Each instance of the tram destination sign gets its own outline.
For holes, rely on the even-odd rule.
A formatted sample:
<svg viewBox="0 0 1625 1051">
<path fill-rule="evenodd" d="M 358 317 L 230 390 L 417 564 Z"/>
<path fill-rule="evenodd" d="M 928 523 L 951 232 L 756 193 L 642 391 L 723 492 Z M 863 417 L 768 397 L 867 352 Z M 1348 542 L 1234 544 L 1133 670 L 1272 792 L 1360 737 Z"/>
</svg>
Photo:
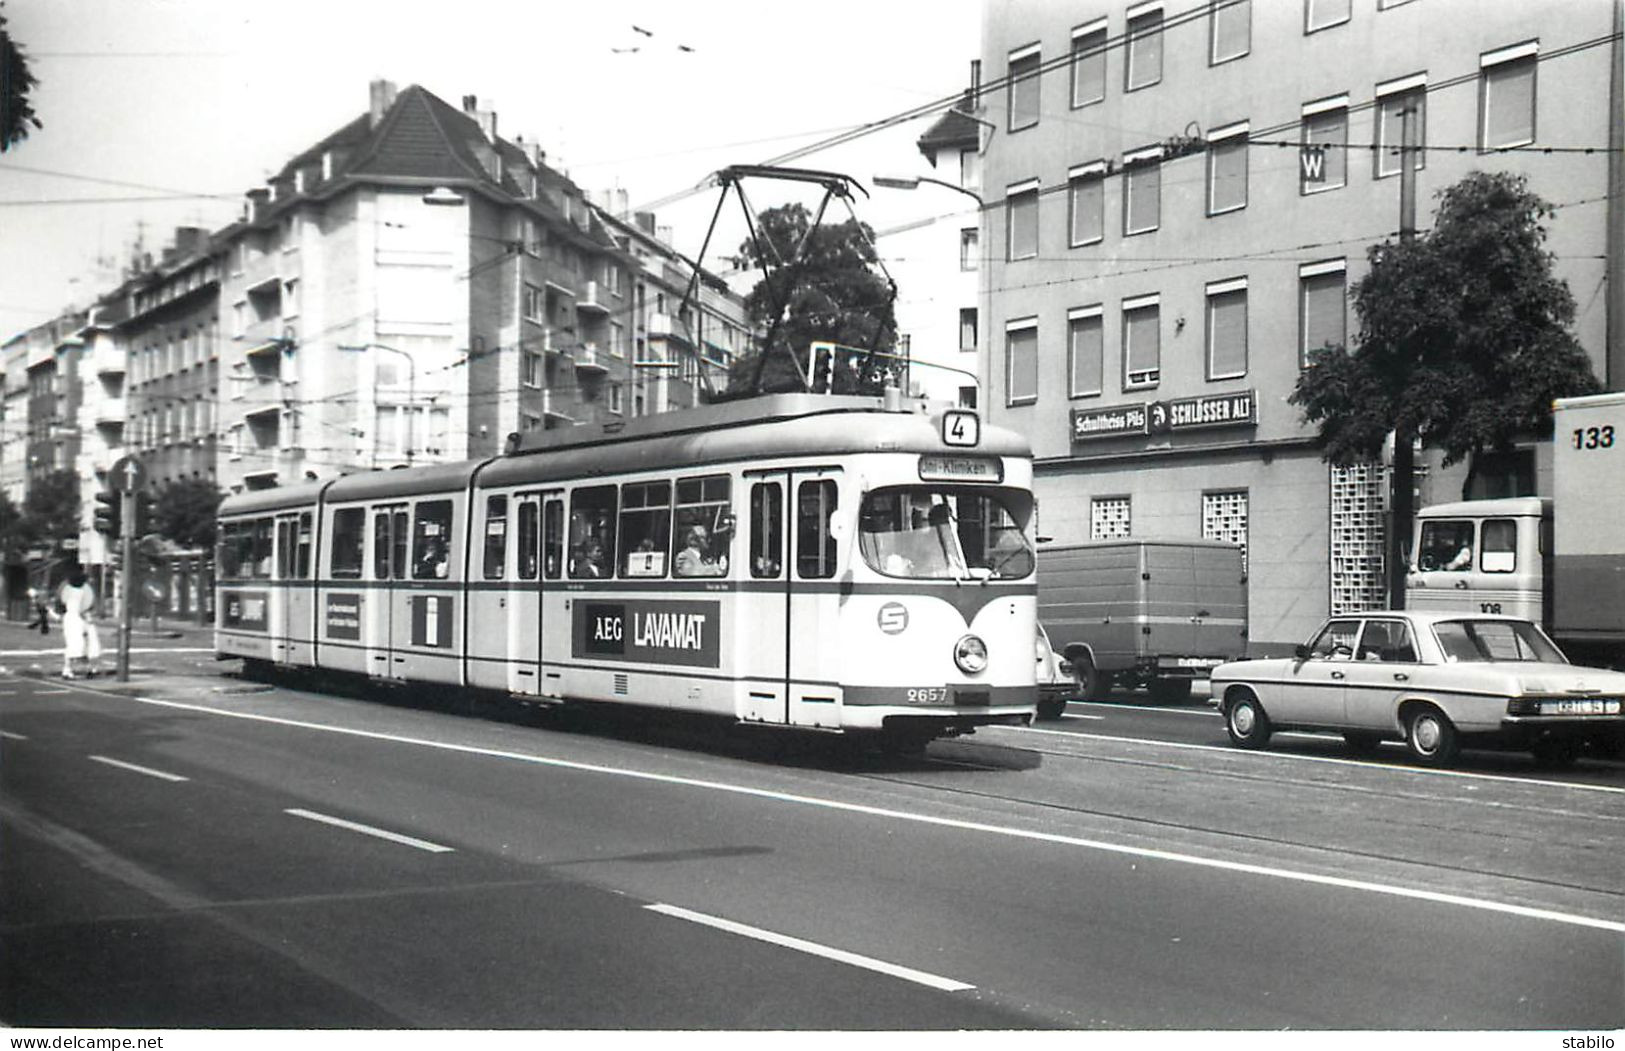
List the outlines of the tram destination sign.
<svg viewBox="0 0 1625 1051">
<path fill-rule="evenodd" d="M 1257 397 L 1255 389 L 1164 401 L 1085 409 L 1074 409 L 1071 418 L 1073 443 L 1134 435 L 1154 435 L 1205 428 L 1255 425 L 1258 421 Z"/>
</svg>

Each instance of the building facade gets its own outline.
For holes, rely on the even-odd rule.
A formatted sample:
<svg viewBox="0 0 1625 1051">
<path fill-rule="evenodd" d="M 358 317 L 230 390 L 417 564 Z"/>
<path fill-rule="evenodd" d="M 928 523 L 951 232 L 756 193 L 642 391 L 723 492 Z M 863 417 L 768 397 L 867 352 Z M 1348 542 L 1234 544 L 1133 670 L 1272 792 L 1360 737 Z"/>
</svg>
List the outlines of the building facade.
<svg viewBox="0 0 1625 1051">
<path fill-rule="evenodd" d="M 1233 0 L 1195 6 L 1120 2 L 1068 9 L 1038 0 L 1000 0 L 984 7 L 982 65 L 994 74 L 976 112 L 999 125 L 983 156 L 987 210 L 984 287 L 989 309 L 983 358 L 989 418 L 1033 437 L 1042 533 L 1062 542 L 1127 535 L 1203 536 L 1236 541 L 1246 549 L 1253 641 L 1261 651 L 1297 642 L 1327 613 L 1384 604 L 1382 465 L 1339 471 L 1322 462 L 1313 434 L 1288 400 L 1310 348 L 1351 341 L 1357 323 L 1347 292 L 1366 270 L 1366 247 L 1393 237 L 1400 226 L 1400 154 L 1406 109 L 1416 115 L 1418 225 L 1428 227 L 1435 195 L 1473 170 L 1515 171 L 1558 210 L 1546 242 L 1580 307 L 1573 331 L 1610 389 L 1625 383 L 1619 325 L 1620 5 L 1614 0 L 1512 4 L 1409 0 Z M 1479 465 L 1489 493 L 1534 485 L 1533 446 L 1508 463 Z M 1422 504 L 1459 497 L 1460 476 L 1432 465 L 1419 486 Z"/>
</svg>

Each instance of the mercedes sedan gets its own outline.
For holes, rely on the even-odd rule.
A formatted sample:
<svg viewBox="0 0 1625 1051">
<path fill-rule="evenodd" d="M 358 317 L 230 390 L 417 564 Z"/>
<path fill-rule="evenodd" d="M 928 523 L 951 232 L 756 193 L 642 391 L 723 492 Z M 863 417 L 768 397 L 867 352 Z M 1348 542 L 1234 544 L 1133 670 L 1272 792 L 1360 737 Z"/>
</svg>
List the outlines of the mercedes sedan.
<svg viewBox="0 0 1625 1051">
<path fill-rule="evenodd" d="M 1265 748 L 1274 730 L 1289 729 L 1340 731 L 1351 750 L 1368 753 L 1384 740 L 1402 741 L 1415 759 L 1430 765 L 1449 764 L 1464 744 L 1527 750 L 1552 765 L 1571 762 L 1587 744 L 1606 754 L 1618 754 L 1625 742 L 1625 673 L 1570 665 L 1556 645 L 1533 622 L 1510 617 L 1432 612 L 1388 611 L 1333 617 L 1292 657 L 1226 662 L 1212 672 L 1212 693 L 1233 744 L 1246 748 Z"/>
</svg>

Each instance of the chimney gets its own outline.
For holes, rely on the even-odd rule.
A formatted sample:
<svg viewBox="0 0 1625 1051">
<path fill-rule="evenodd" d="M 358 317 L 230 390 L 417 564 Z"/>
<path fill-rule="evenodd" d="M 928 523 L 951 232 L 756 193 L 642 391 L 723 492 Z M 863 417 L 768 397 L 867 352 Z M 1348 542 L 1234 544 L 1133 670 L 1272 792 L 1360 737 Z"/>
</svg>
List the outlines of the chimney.
<svg viewBox="0 0 1625 1051">
<path fill-rule="evenodd" d="M 203 249 L 207 242 L 208 236 L 208 230 L 202 227 L 188 226 L 176 227 L 174 242 L 177 252 L 183 256 L 189 256 L 198 252 Z"/>
<path fill-rule="evenodd" d="M 369 128 L 376 128 L 396 99 L 396 85 L 387 79 L 375 79 L 370 84 Z"/>
<path fill-rule="evenodd" d="M 497 128 L 496 113 L 489 108 L 489 100 L 482 105 L 475 95 L 463 95 L 462 100 L 462 109 L 465 114 L 475 120 L 488 142 L 495 144 L 497 139 Z"/>
<path fill-rule="evenodd" d="M 270 198 L 270 190 L 263 188 L 258 188 L 247 191 L 247 221 L 254 222 L 259 220 Z"/>
<path fill-rule="evenodd" d="M 654 236 L 656 231 L 656 218 L 654 212 L 639 211 L 633 216 L 636 227 L 649 236 Z"/>
</svg>

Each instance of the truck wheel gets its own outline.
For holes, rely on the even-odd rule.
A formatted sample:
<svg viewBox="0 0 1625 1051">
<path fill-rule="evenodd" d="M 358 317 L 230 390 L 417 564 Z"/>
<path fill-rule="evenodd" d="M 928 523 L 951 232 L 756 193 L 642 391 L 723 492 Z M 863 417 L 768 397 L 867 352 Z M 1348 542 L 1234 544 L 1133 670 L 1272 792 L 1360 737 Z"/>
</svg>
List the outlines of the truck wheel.
<svg viewBox="0 0 1625 1051">
<path fill-rule="evenodd" d="M 1189 701 L 1192 691 L 1192 679 L 1153 679 L 1149 687 L 1150 697 L 1153 702 L 1160 704 L 1181 704 Z"/>
<path fill-rule="evenodd" d="M 1255 696 L 1248 692 L 1242 692 L 1226 705 L 1225 722 L 1227 733 L 1232 743 L 1239 747 L 1251 749 L 1260 749 L 1266 747 L 1272 733 L 1270 720 Z"/>
<path fill-rule="evenodd" d="M 1036 710 L 1037 718 L 1045 720 L 1056 720 L 1061 718 L 1065 709 L 1065 700 L 1060 698 L 1044 698 L 1037 702 Z"/>
<path fill-rule="evenodd" d="M 1085 654 L 1071 661 L 1072 670 L 1078 698 L 1087 701 L 1104 699 L 1106 692 L 1103 688 L 1102 675 L 1094 665 L 1091 657 Z"/>
<path fill-rule="evenodd" d="M 1439 710 L 1431 706 L 1423 706 L 1411 714 L 1406 723 L 1406 746 L 1414 758 L 1430 766 L 1442 766 L 1451 762 L 1459 754 L 1460 744 L 1456 729 L 1447 717 Z"/>
</svg>

